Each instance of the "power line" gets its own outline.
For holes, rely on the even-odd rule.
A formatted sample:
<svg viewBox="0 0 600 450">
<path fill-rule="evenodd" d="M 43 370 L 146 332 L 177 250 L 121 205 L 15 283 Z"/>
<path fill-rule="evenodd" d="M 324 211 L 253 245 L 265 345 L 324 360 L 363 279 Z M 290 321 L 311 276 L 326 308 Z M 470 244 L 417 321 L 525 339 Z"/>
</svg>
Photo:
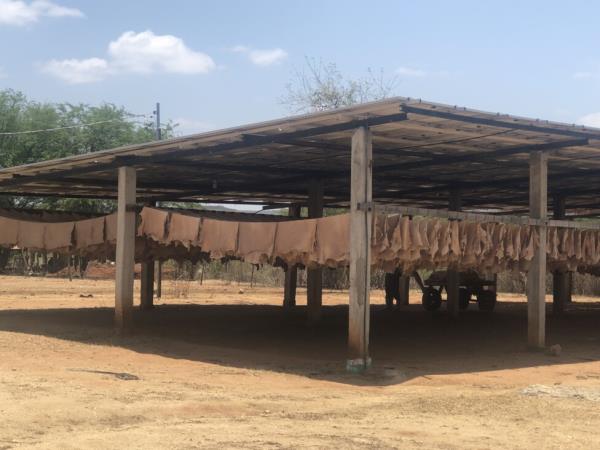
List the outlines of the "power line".
<svg viewBox="0 0 600 450">
<path fill-rule="evenodd" d="M 69 129 L 81 128 L 85 127 L 89 127 L 102 124 L 122 121 L 123 119 L 119 118 L 117 119 L 112 119 L 81 124 L 72 125 L 60 127 L 48 128 L 49 129 L 30 130 L 11 132 L 0 132 L 0 136 L 8 136 L 21 135 L 41 133 L 48 132 L 59 131 Z M 130 114 L 129 117 L 141 117 L 149 119 L 152 117 L 145 114 Z M 135 123 L 142 124 L 146 124 L 138 121 L 132 121 Z"/>
<path fill-rule="evenodd" d="M 47 129 L 34 130 L 30 130 L 14 132 L 0 132 L 0 136 L 20 135 L 29 134 L 57 131 L 68 129 L 72 129 L 77 128 L 93 126 L 101 124 L 114 122 L 122 120 L 120 119 L 111 119 L 107 120 L 94 122 L 83 124 L 72 125 L 68 126 L 51 128 Z"/>
</svg>

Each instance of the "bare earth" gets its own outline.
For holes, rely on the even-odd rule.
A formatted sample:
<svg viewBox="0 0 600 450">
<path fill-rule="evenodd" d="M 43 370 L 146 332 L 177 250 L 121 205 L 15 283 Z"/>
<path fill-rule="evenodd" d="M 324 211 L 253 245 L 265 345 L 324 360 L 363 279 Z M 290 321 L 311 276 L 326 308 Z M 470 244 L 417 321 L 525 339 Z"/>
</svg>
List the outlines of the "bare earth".
<svg viewBox="0 0 600 450">
<path fill-rule="evenodd" d="M 421 309 L 416 291 L 407 310 L 384 311 L 382 292 L 373 292 L 372 341 L 373 370 L 364 376 L 345 373 L 347 293 L 326 292 L 323 322 L 316 328 L 306 327 L 304 306 L 288 314 L 280 308 L 281 290 L 276 289 L 231 285 L 165 282 L 166 295 L 151 312 L 136 312 L 136 334 L 124 338 L 114 335 L 112 325 L 112 281 L 0 277 L 0 448 L 294 448 L 299 446 L 317 448 L 600 448 L 600 305 L 579 297 L 563 319 L 548 317 L 548 343 L 562 345 L 560 356 L 526 351 L 526 308 L 522 298 L 508 295 L 493 314 L 480 313 L 474 304 L 458 320 L 452 320 L 443 312 L 431 315 Z M 300 289 L 298 301 L 303 305 L 306 294 Z"/>
</svg>

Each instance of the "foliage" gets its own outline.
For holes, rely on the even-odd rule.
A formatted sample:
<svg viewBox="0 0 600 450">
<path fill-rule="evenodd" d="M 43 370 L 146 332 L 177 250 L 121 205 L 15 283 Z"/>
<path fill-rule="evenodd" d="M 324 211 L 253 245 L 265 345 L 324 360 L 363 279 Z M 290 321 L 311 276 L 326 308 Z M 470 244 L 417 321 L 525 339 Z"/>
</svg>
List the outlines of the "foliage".
<svg viewBox="0 0 600 450">
<path fill-rule="evenodd" d="M 328 63 L 310 58 L 306 58 L 306 64 L 304 68 L 295 70 L 292 80 L 286 85 L 286 93 L 281 99 L 281 103 L 287 106 L 293 113 L 322 111 L 340 108 L 370 101 L 378 100 L 389 97 L 393 91 L 397 81 L 395 77 L 387 78 L 382 70 L 377 73 L 368 68 L 366 76 L 355 79 L 346 78 L 340 71 L 335 63 Z"/>
<path fill-rule="evenodd" d="M 99 151 L 105 149 L 155 140 L 154 124 L 150 118 L 142 121 L 122 107 L 109 103 L 93 106 L 85 104 L 56 103 L 41 103 L 28 99 L 23 93 L 9 89 L 0 91 L 0 167 L 9 167 L 51 159 Z M 16 197 L 2 197 L 0 201 L 0 206 L 32 207 L 94 211 L 106 211 L 112 208 L 112 202 L 77 199 L 47 199 Z M 163 130 L 163 136 L 168 137 L 173 136 L 173 126 L 170 122 Z M 33 133 L 1 134 L 30 131 L 35 130 L 53 130 Z"/>
</svg>

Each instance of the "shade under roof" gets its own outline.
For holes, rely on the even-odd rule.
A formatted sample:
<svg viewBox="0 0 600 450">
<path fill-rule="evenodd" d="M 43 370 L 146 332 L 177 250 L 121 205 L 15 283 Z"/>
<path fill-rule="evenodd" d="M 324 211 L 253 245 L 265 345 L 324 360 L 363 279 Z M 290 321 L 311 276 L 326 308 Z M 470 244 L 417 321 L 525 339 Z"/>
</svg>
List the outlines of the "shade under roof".
<svg viewBox="0 0 600 450">
<path fill-rule="evenodd" d="M 13 195 L 116 198 L 117 167 L 125 165 L 137 167 L 138 195 L 145 201 L 157 200 L 283 204 L 306 201 L 308 182 L 321 179 L 324 184 L 325 204 L 331 206 L 348 204 L 350 181 L 350 142 L 353 131 L 360 126 L 369 126 L 373 134 L 373 197 L 377 202 L 426 207 L 446 208 L 450 191 L 460 190 L 464 209 L 526 210 L 528 202 L 529 152 L 544 151 L 549 153 L 549 199 L 563 196 L 569 209 L 590 212 L 600 209 L 597 193 L 600 189 L 600 130 L 578 126 L 484 112 L 404 98 L 394 98 L 326 112 L 286 118 L 167 140 L 124 147 L 0 170 L 0 193 Z"/>
</svg>

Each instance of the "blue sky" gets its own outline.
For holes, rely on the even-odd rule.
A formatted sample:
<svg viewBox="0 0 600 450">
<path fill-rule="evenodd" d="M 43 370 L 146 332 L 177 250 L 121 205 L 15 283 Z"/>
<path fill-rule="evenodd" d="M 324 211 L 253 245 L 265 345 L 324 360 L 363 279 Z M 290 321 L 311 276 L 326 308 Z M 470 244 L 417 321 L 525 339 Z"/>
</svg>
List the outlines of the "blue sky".
<svg viewBox="0 0 600 450">
<path fill-rule="evenodd" d="M 397 76 L 396 94 L 493 111 L 600 126 L 600 2 L 570 1 L 491 2 L 475 1 L 273 1 L 154 1 L 0 0 L 0 88 L 17 88 L 36 100 L 99 103 L 105 101 L 123 105 L 134 113 L 151 114 L 155 102 L 160 100 L 164 118 L 182 122 L 181 132 L 200 131 L 274 118 L 289 113 L 279 101 L 295 67 L 302 68 L 306 56 L 333 62 L 349 77 L 363 76 L 368 68 L 382 70 L 389 76 Z"/>
</svg>

